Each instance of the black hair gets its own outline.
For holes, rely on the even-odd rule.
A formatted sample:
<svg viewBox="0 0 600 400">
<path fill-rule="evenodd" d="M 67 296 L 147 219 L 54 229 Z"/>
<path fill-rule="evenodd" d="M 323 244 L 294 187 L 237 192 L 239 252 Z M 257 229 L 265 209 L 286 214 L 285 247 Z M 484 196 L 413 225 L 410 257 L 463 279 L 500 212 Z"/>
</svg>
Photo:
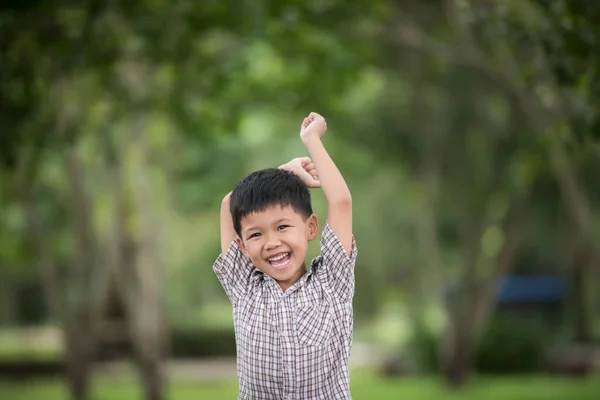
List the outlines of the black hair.
<svg viewBox="0 0 600 400">
<path fill-rule="evenodd" d="M 247 215 L 265 210 L 271 206 L 291 206 L 295 212 L 300 214 L 306 219 L 313 213 L 309 189 L 294 173 L 281 169 L 271 168 L 257 171 L 247 176 L 236 185 L 230 197 L 230 209 L 236 233 L 241 236 L 241 220 Z"/>
</svg>

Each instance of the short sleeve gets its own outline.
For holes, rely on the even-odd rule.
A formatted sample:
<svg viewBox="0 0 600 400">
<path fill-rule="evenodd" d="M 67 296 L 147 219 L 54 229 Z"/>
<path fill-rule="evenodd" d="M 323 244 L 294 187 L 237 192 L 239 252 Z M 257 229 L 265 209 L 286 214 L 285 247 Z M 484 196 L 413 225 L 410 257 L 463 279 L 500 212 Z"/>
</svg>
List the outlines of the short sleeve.
<svg viewBox="0 0 600 400">
<path fill-rule="evenodd" d="M 234 240 L 225 255 L 221 254 L 218 257 L 213 266 L 213 270 L 217 276 L 228 297 L 232 303 L 236 303 L 246 292 L 252 272 L 254 267 L 251 261 L 243 255 L 236 241 Z"/>
<path fill-rule="evenodd" d="M 344 301 L 350 301 L 354 295 L 355 281 L 355 265 L 357 253 L 357 248 L 354 236 L 352 238 L 351 255 L 348 255 L 341 242 L 328 224 L 326 224 L 321 237 L 320 246 L 320 255 L 313 263 L 313 267 L 317 275 L 326 280 L 329 287 L 335 295 L 340 297 Z"/>
</svg>

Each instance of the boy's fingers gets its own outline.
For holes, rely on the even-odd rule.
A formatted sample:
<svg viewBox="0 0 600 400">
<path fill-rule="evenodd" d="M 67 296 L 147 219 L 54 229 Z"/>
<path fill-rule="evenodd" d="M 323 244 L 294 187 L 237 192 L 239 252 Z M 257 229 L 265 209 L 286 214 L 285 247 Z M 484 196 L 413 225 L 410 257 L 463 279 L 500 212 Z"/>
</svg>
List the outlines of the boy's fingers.
<svg viewBox="0 0 600 400">
<path fill-rule="evenodd" d="M 299 175 L 304 183 L 309 187 L 319 187 L 320 183 L 316 175 L 316 170 L 312 169 L 314 170 L 304 170 L 299 173 Z"/>
<path fill-rule="evenodd" d="M 323 117 L 319 114 L 315 112 L 311 112 L 309 116 L 309 118 L 311 122 L 317 120 L 319 121 L 324 120 L 324 117 Z"/>
<path fill-rule="evenodd" d="M 305 169 L 308 165 L 312 164 L 312 160 L 308 157 L 301 157 L 300 160 L 301 164 Z"/>
<path fill-rule="evenodd" d="M 320 187 L 320 182 L 317 180 L 312 180 L 312 181 L 307 183 L 307 186 L 311 188 L 316 188 Z"/>
</svg>

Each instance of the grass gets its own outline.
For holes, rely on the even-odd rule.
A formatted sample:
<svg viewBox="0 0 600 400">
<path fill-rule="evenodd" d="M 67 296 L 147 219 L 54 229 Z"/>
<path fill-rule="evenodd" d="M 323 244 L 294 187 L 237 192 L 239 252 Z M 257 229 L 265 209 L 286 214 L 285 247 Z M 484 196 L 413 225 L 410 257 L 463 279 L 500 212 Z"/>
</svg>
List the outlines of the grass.
<svg viewBox="0 0 600 400">
<path fill-rule="evenodd" d="M 397 380 L 387 380 L 374 375 L 364 373 L 353 375 L 352 392 L 353 400 L 394 400 L 398 399 L 417 400 L 472 400 L 487 399 L 512 400 L 596 400 L 600 391 L 600 377 L 585 379 L 576 379 L 536 376 L 529 377 L 477 378 L 462 392 L 451 392 L 445 389 L 438 380 L 431 378 L 409 378 Z M 0 399 L 21 400 L 68 400 L 67 391 L 61 381 L 54 380 L 16 384 L 0 381 Z M 171 384 L 168 400 L 225 399 L 237 399 L 237 383 L 232 381 L 211 384 L 180 381 Z M 142 399 L 140 387 L 136 382 L 124 380 L 111 380 L 101 379 L 94 382 L 93 393 L 93 400 L 133 400 Z"/>
</svg>

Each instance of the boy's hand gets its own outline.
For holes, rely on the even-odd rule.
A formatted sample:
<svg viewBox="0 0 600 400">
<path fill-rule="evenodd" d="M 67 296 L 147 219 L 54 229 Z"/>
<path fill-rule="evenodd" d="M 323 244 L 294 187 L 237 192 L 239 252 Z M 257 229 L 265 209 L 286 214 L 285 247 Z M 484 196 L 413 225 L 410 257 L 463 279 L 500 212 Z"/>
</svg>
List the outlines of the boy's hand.
<svg viewBox="0 0 600 400">
<path fill-rule="evenodd" d="M 301 158 L 296 158 L 283 165 L 278 168 L 284 169 L 294 173 L 310 188 L 315 188 L 320 187 L 320 183 L 317 177 L 317 172 L 314 165 L 309 157 L 299 157 Z"/>
<path fill-rule="evenodd" d="M 321 139 L 324 135 L 327 129 L 327 124 L 324 118 L 320 115 L 316 113 L 311 112 L 308 117 L 304 119 L 301 128 L 300 132 L 300 136 L 303 142 L 305 142 L 310 139 L 316 138 Z"/>
</svg>

